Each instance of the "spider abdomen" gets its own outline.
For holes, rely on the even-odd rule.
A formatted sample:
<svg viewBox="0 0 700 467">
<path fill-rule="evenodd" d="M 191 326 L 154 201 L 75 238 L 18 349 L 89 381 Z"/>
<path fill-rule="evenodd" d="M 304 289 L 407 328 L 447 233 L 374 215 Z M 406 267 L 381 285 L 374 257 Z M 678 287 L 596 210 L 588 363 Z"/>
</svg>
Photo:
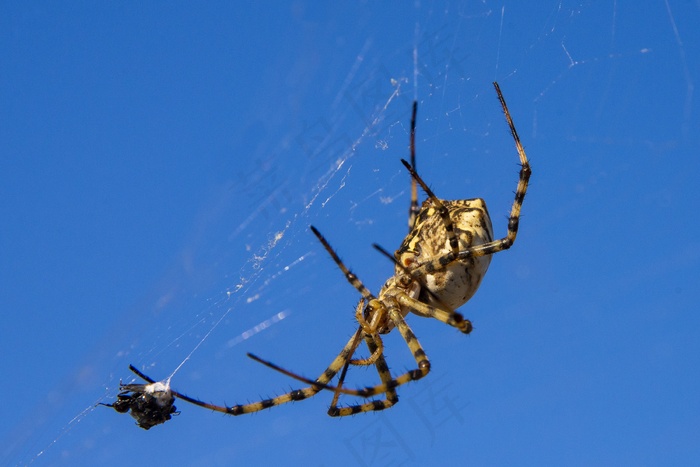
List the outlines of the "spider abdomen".
<svg viewBox="0 0 700 467">
<path fill-rule="evenodd" d="M 471 298 L 478 288 L 490 264 L 490 255 L 453 260 L 453 261 L 431 272 L 426 272 L 420 279 L 421 286 L 418 299 L 434 306 L 445 306 L 454 311 Z M 416 218 L 416 224 L 396 253 L 397 260 L 410 270 L 436 259 L 446 257 L 452 250 L 448 234 L 443 221 L 433 203 L 428 198 L 421 208 Z M 477 199 L 442 201 L 449 213 L 460 251 L 479 245 L 491 242 L 493 238 L 492 226 L 484 199 Z"/>
</svg>

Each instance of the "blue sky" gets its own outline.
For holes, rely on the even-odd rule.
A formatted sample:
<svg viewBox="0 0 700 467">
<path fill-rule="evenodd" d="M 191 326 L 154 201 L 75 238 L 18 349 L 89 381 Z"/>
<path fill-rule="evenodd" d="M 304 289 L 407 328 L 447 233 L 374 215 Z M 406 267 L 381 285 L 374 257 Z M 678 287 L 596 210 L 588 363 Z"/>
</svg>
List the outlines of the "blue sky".
<svg viewBox="0 0 700 467">
<path fill-rule="evenodd" d="M 523 2 L 365 2 L 326 6 L 301 1 L 279 7 L 210 3 L 194 7 L 186 3 L 4 3 L 0 8 L 0 303 L 5 321 L 0 331 L 1 369 L 6 381 L 0 443 L 3 464 L 73 465 L 232 464 L 386 465 L 465 462 L 475 465 L 696 464 L 700 458 L 699 318 L 694 298 L 700 281 L 696 175 L 699 171 L 697 94 L 700 8 L 695 4 L 670 0 L 638 3 Z M 409 178 L 399 161 L 407 152 L 411 100 L 418 99 L 418 171 L 440 197 L 447 199 L 485 198 L 498 236 L 504 235 L 517 174 L 517 155 L 490 82 L 499 81 L 534 170 L 517 241 L 512 250 L 496 255 L 478 294 L 459 310 L 475 324 L 471 336 L 415 315 L 407 318 L 433 364 L 428 378 L 399 388 L 400 403 L 389 411 L 337 420 L 325 415 L 332 394 L 242 417 L 227 417 L 178 401 L 179 416 L 146 432 L 129 417 L 93 404 L 113 401 L 131 362 L 158 380 L 171 375 L 174 389 L 214 403 L 244 403 L 284 392 L 298 384 L 244 357 L 250 351 L 313 378 L 322 372 L 355 330 L 354 309 L 358 297 L 307 228 L 315 225 L 375 294 L 393 267 L 370 246 L 376 242 L 393 251 L 405 236 Z M 405 343 L 394 332 L 385 339 L 387 360 L 396 374 L 414 365 Z M 346 379 L 350 387 L 375 384 L 375 372 L 353 368 Z"/>
</svg>

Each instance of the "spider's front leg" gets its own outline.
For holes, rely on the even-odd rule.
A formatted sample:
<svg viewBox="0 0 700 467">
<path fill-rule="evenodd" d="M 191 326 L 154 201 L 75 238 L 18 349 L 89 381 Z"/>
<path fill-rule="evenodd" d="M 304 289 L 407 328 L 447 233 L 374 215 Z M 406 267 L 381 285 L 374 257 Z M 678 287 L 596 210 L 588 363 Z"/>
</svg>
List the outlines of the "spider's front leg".
<svg viewBox="0 0 700 467">
<path fill-rule="evenodd" d="M 431 317 L 456 328 L 465 334 L 471 333 L 473 329 L 472 323 L 463 317 L 460 313 L 444 310 L 437 307 L 426 304 L 418 300 L 412 298 L 405 293 L 401 293 L 396 296 L 397 301 L 404 307 L 408 308 L 422 316 Z"/>
</svg>

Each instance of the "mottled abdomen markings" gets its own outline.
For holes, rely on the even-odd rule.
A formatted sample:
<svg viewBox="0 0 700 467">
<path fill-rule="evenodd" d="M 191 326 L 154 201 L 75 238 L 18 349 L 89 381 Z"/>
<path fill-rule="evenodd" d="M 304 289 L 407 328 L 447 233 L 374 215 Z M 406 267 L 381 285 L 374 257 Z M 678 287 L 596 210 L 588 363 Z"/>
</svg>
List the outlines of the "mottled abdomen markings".
<svg viewBox="0 0 700 467">
<path fill-rule="evenodd" d="M 455 310 L 468 301 L 476 292 L 487 270 L 491 260 L 491 255 L 459 259 L 439 270 L 428 271 L 423 278 L 423 287 L 411 293 L 412 297 L 434 306 Z M 437 213 L 431 199 L 427 199 L 423 204 L 416 218 L 415 227 L 405 239 L 395 254 L 397 261 L 409 271 L 419 265 L 441 257 L 446 257 L 452 251 L 444 222 Z M 487 208 L 483 199 L 478 198 L 466 200 L 441 201 L 450 213 L 460 251 L 493 241 L 493 231 Z M 399 275 L 404 269 L 397 265 L 395 274 Z"/>
</svg>

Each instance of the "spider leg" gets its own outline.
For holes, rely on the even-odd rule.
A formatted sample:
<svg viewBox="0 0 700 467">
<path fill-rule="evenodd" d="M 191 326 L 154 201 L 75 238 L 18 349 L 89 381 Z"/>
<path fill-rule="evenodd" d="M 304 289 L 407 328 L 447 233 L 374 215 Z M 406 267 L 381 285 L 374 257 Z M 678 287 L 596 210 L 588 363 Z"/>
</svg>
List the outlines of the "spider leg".
<svg viewBox="0 0 700 467">
<path fill-rule="evenodd" d="M 280 366 L 270 361 L 265 360 L 258 356 L 251 353 L 247 353 L 247 356 L 255 361 L 287 376 L 310 385 L 319 387 L 326 390 L 333 391 L 339 394 L 358 396 L 358 391 L 361 392 L 361 390 L 356 390 L 344 388 L 342 386 L 347 369 L 350 365 L 350 361 L 346 362 L 341 373 L 338 385 L 323 384 L 318 382 L 318 380 L 312 380 Z"/>
<path fill-rule="evenodd" d="M 398 306 L 388 308 L 388 315 L 398 329 L 412 353 L 418 367 L 392 379 L 384 355 L 380 353 L 375 364 L 382 381 L 380 385 L 358 389 L 341 388 L 348 365 L 343 369 L 339 386 L 334 387 L 325 382 L 318 384 L 322 378 L 315 383 L 319 389 L 333 390 L 338 394 L 352 395 L 366 398 L 380 394 L 386 394 L 386 400 L 376 400 L 361 404 L 344 407 L 337 407 L 337 397 L 335 397 L 329 411 L 330 416 L 346 416 L 364 412 L 384 410 L 394 405 L 398 400 L 395 388 L 406 383 L 420 379 L 427 375 L 430 370 L 430 363 L 421 345 L 403 317 Z M 309 380 L 269 362 L 261 361 L 267 366 L 299 380 Z M 365 339 L 369 349 L 373 354 L 376 350 L 376 344 L 371 336 L 365 335 Z M 333 377 L 340 368 L 341 363 L 328 379 Z"/>
<path fill-rule="evenodd" d="M 308 378 L 304 377 L 273 363 L 262 359 L 252 354 L 247 354 L 250 358 L 272 369 L 297 380 L 335 392 L 335 394 L 328 412 L 329 416 L 345 416 L 360 412 L 382 410 L 392 406 L 399 401 L 395 389 L 398 384 L 395 384 L 383 355 L 380 353 L 374 364 L 382 381 L 382 385 L 366 389 L 359 389 L 355 390 L 342 387 L 348 369 L 351 364 L 349 360 L 344 366 L 337 386 L 322 384 Z M 379 401 L 372 401 L 361 405 L 338 408 L 338 399 L 340 394 L 367 397 L 378 394 L 386 392 L 386 399 Z M 377 353 L 377 345 L 373 336 L 365 335 L 365 341 L 371 353 Z M 377 391 L 376 388 L 386 387 L 386 391 Z M 352 408 L 361 407 L 362 409 Z"/>
<path fill-rule="evenodd" d="M 334 250 L 323 236 L 314 226 L 310 226 L 310 228 L 327 251 L 344 274 L 349 283 L 359 291 L 365 299 L 370 300 L 375 298 L 363 284 L 356 275 L 347 268 Z"/>
<path fill-rule="evenodd" d="M 228 406 L 221 406 L 204 402 L 175 391 L 171 391 L 174 396 L 192 404 L 215 411 L 235 416 L 259 411 L 293 401 L 304 400 L 313 396 L 324 389 L 336 390 L 336 388 L 328 385 L 330 381 L 350 358 L 359 344 L 361 335 L 361 328 L 351 338 L 331 364 L 319 377 L 315 382 L 289 372 L 287 373 L 280 368 L 255 356 L 249 355 L 255 360 L 295 378 L 311 385 L 306 388 L 292 391 L 276 397 L 247 404 Z M 136 369 L 131 370 L 147 381 L 152 382 L 154 381 Z"/>
<path fill-rule="evenodd" d="M 350 365 L 350 360 L 348 360 L 343 367 L 339 378 L 337 387 L 334 389 L 334 393 L 333 398 L 331 402 L 331 408 L 337 405 L 339 397 L 343 388 L 342 387 L 344 383 L 346 375 Z M 330 414 L 330 408 L 328 413 Z"/>
<path fill-rule="evenodd" d="M 398 402 L 399 399 L 394 387 L 390 387 L 392 379 L 387 363 L 382 353 L 380 353 L 375 363 L 374 363 L 383 385 L 387 386 L 386 395 L 385 399 L 372 401 L 358 406 L 342 407 L 338 407 L 337 402 L 337 397 L 334 398 L 328 411 L 329 416 L 345 416 L 360 412 L 383 410 L 391 407 Z M 382 342 L 378 335 L 376 342 L 374 336 L 365 335 L 365 341 L 370 352 L 375 353 L 378 351 L 377 342 Z M 341 392 L 345 394 L 351 391 L 344 390 L 336 392 L 336 396 Z M 345 376 L 346 366 L 341 377 L 340 385 Z M 361 409 L 353 409 L 353 407 L 361 407 Z"/>
<path fill-rule="evenodd" d="M 521 165 L 518 184 L 516 189 L 514 202 L 511 209 L 508 226 L 508 232 L 506 237 L 500 241 L 500 245 L 495 245 L 492 251 L 495 252 L 507 249 L 514 243 L 518 232 L 520 213 L 525 196 L 527 191 L 531 170 L 527 156 L 521 142 L 504 98 L 497 82 L 493 84 L 500 102 L 508 125 L 515 143 L 516 149 L 518 153 Z M 488 251 L 488 247 L 484 250 Z"/>
<path fill-rule="evenodd" d="M 311 385 L 312 389 L 319 386 L 320 388 L 335 391 L 328 414 L 336 417 L 338 413 L 338 402 L 340 394 L 357 395 L 357 390 L 350 390 L 342 387 L 350 365 L 362 366 L 375 365 L 383 383 L 391 382 L 391 375 L 383 355 L 383 343 L 380 336 L 374 332 L 368 332 L 364 329 L 374 329 L 378 326 L 376 322 L 366 323 L 361 315 L 364 308 L 365 298 L 358 302 L 356 313 L 361 324 L 354 337 L 358 338 L 363 334 L 371 356 L 365 359 L 351 359 L 353 354 L 349 354 L 340 374 L 337 386 L 332 386 L 328 384 L 319 384 L 318 380 L 314 381 L 287 370 L 271 362 L 262 359 L 249 353 L 249 357 L 273 369 L 293 378 Z M 384 401 L 375 401 L 375 410 L 381 410 L 380 404 L 386 408 L 390 407 L 398 401 L 398 397 L 392 387 L 386 391 L 387 396 Z M 352 346 L 357 348 L 357 339 Z M 375 317 L 380 316 L 380 313 L 375 313 Z M 333 378 L 334 374 L 329 377 L 329 381 Z"/>
<path fill-rule="evenodd" d="M 373 243 L 372 246 L 378 251 L 389 259 L 395 265 L 400 265 L 400 264 L 393 255 L 380 245 L 376 243 Z M 403 265 L 400 266 L 403 267 Z"/>
<path fill-rule="evenodd" d="M 469 334 L 473 329 L 472 323 L 466 319 L 459 313 L 453 311 L 445 310 L 432 306 L 411 297 L 404 293 L 400 293 L 395 296 L 397 300 L 402 306 L 419 311 L 423 315 L 431 317 L 456 328 L 465 334 Z"/>
<path fill-rule="evenodd" d="M 422 378 L 428 374 L 430 370 L 430 363 L 422 347 L 397 307 L 391 307 L 389 310 L 389 315 L 410 349 L 414 358 L 418 364 L 418 368 L 405 373 L 380 385 L 353 390 L 347 389 L 341 390 L 345 394 L 349 394 L 364 397 L 368 397 L 387 392 L 396 387 Z M 339 415 L 350 415 L 350 413 L 342 413 Z M 350 406 L 344 409 L 351 409 Z M 369 408 L 369 410 L 378 410 Z"/>
<path fill-rule="evenodd" d="M 406 372 L 392 380 L 390 372 L 382 355 L 377 362 L 377 369 L 382 380 L 382 384 L 353 391 L 345 389 L 341 392 L 348 394 L 352 393 L 362 397 L 369 397 L 379 394 L 386 393 L 387 397 L 385 400 L 376 400 L 362 404 L 338 408 L 333 406 L 329 412 L 330 416 L 346 416 L 364 412 L 383 410 L 392 406 L 399 400 L 394 388 L 406 383 L 420 379 L 427 375 L 430 370 L 430 364 L 425 353 L 417 339 L 401 314 L 398 307 L 390 307 L 388 312 L 390 317 L 406 342 L 418 365 L 417 369 Z"/>
<path fill-rule="evenodd" d="M 349 367 L 353 360 L 347 360 L 343 368 L 339 377 L 338 384 L 334 391 L 334 395 L 328 412 L 329 416 L 334 407 L 337 407 L 338 400 L 343 388 L 342 387 L 344 383 Z M 370 350 L 372 354 L 369 359 L 364 359 L 356 360 L 360 366 L 371 360 L 376 352 L 378 357 L 381 356 L 375 348 L 375 351 Z M 357 308 L 359 314 L 361 308 L 364 303 L 364 299 L 361 299 L 360 304 L 359 302 Z M 358 333 L 363 329 L 362 323 L 359 328 Z M 369 335 L 365 334 L 366 341 L 369 337 Z M 383 350 L 383 344 L 382 347 Z"/>
<path fill-rule="evenodd" d="M 442 220 L 444 225 L 451 250 L 452 250 L 450 254 L 456 256 L 459 251 L 459 243 L 454 231 L 454 225 L 447 208 L 420 177 L 412 166 L 406 161 L 406 160 L 400 159 L 411 175 L 412 179 L 420 185 L 426 193 L 430 199 Z"/>
<path fill-rule="evenodd" d="M 377 334 L 375 337 L 376 339 L 374 343 L 373 349 L 374 350 L 370 349 L 371 354 L 368 358 L 362 359 L 352 359 L 348 361 L 348 364 L 359 366 L 368 366 L 376 363 L 376 362 L 383 353 L 384 346 L 382 340 Z"/>
<path fill-rule="evenodd" d="M 518 135 L 506 103 L 498 84 L 494 82 L 494 86 L 516 146 L 520 161 L 521 167 L 514 200 L 509 217 L 507 235 L 501 239 L 465 249 L 457 252 L 453 251 L 443 256 L 421 264 L 411 270 L 410 274 L 413 279 L 417 280 L 435 271 L 444 269 L 447 265 L 457 260 L 461 260 L 473 257 L 485 256 L 509 249 L 515 241 L 518 231 L 521 208 L 527 191 L 531 170 L 527 157 Z M 448 238 L 454 238 L 454 233 L 446 226 Z M 416 180 L 425 188 L 420 179 Z M 408 164 L 404 161 L 404 165 Z"/>
<path fill-rule="evenodd" d="M 411 201 L 409 209 L 409 218 L 408 222 L 409 228 L 409 232 L 414 228 L 416 217 L 420 209 L 418 202 L 417 184 L 415 179 L 412 175 L 411 180 Z M 415 169 L 416 165 L 415 148 L 415 133 L 417 110 L 417 101 L 413 102 L 410 132 L 410 157 L 411 161 L 410 165 Z"/>
<path fill-rule="evenodd" d="M 342 388 L 349 366 L 352 365 L 361 366 L 376 365 L 381 378 L 388 380 L 392 380 L 383 356 L 383 343 L 379 335 L 371 333 L 364 332 L 366 342 L 371 353 L 370 357 L 363 359 L 351 359 L 352 353 L 348 355 L 348 358 L 343 366 L 337 386 L 332 386 L 328 384 L 323 384 L 300 375 L 250 353 L 247 354 L 249 357 L 262 364 L 281 373 L 315 387 L 319 386 L 323 389 L 334 391 L 334 396 L 331 404 L 331 408 L 337 407 L 338 398 L 340 394 L 356 395 L 357 390 L 350 390 Z M 359 343 L 358 339 L 363 333 L 364 328 L 371 325 L 365 322 L 365 326 L 361 324 L 354 337 L 353 347 L 356 349 Z M 365 300 L 361 299 L 358 304 L 356 314 L 361 314 L 364 307 Z M 398 400 L 398 398 L 394 393 L 394 397 L 386 398 L 392 400 Z M 335 376 L 333 375 L 329 377 L 329 381 Z M 376 328 L 376 322 L 372 325 Z"/>
<path fill-rule="evenodd" d="M 314 386 L 318 386 L 325 390 L 336 391 L 351 395 L 356 395 L 352 390 L 347 390 L 335 385 L 322 384 L 315 380 L 303 376 L 286 369 L 270 361 L 262 359 L 261 357 L 251 353 L 247 353 L 246 355 L 255 361 L 262 364 L 267 367 L 299 381 Z"/>
<path fill-rule="evenodd" d="M 155 383 L 155 381 L 141 372 L 137 368 L 130 364 L 129 367 L 130 371 L 131 371 L 144 380 L 151 384 Z"/>
</svg>

